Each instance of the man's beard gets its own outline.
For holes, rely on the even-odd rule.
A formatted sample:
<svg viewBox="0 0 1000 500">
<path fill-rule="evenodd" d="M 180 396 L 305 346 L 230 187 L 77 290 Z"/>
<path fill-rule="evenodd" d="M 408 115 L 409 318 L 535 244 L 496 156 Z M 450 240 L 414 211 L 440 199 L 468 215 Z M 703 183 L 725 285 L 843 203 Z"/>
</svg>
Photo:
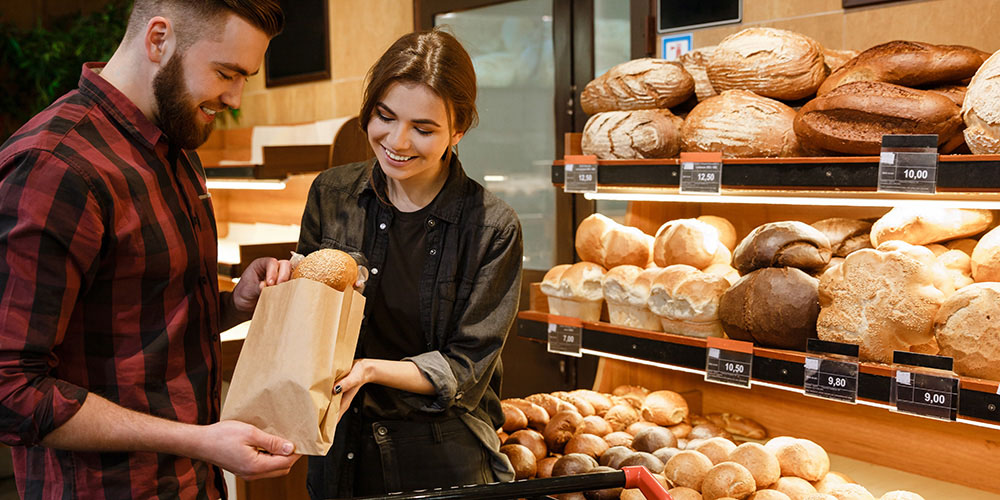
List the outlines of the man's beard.
<svg viewBox="0 0 1000 500">
<path fill-rule="evenodd" d="M 184 149 L 195 149 L 203 144 L 208 138 L 214 127 L 214 121 L 204 125 L 199 121 L 198 110 L 185 86 L 181 53 L 176 53 L 154 77 L 153 86 L 156 107 L 154 121 L 166 136 L 170 143 Z"/>
</svg>

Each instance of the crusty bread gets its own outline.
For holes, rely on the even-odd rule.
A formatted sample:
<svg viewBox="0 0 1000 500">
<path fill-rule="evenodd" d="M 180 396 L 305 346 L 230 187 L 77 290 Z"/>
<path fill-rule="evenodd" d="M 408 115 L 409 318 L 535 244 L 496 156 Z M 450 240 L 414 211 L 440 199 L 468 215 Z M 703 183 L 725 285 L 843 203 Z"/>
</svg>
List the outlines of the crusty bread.
<svg viewBox="0 0 1000 500">
<path fill-rule="evenodd" d="M 948 98 L 958 106 L 963 106 L 964 100 L 968 87 L 964 85 L 950 84 L 940 85 L 927 88 L 926 90 L 940 94 Z"/>
<path fill-rule="evenodd" d="M 800 109 L 794 120 L 794 131 L 804 146 L 846 154 L 867 155 L 879 155 L 881 148 L 882 136 L 888 134 L 938 134 L 938 145 L 945 143 L 958 133 L 962 124 L 959 108 L 949 98 L 937 93 L 909 88 L 882 82 L 860 81 L 842 85 L 822 96 L 810 101 Z"/>
<path fill-rule="evenodd" d="M 719 232 L 719 241 L 731 251 L 735 248 L 737 241 L 737 237 L 735 227 L 729 220 L 723 217 L 711 215 L 704 215 L 697 217 L 697 220 L 704 222 L 712 226 Z"/>
<path fill-rule="evenodd" d="M 953 357 L 956 372 L 963 375 L 1000 381 L 1000 308 L 1000 283 L 992 282 L 972 284 L 957 291 L 946 300 L 938 311 L 934 321 L 934 333 L 941 355 Z"/>
<path fill-rule="evenodd" d="M 871 241 L 873 246 L 878 247 L 883 241 L 898 240 L 917 245 L 921 245 L 965 237 L 977 234 L 987 229 L 993 220 L 993 215 L 990 210 L 976 209 L 935 209 L 895 207 L 873 224 L 871 231 Z"/>
<path fill-rule="evenodd" d="M 808 481 L 817 481 L 825 477 L 829 470 L 829 456 L 823 448 L 814 442 L 807 439 L 788 438 L 778 441 L 772 440 L 765 444 L 765 449 L 774 453 L 780 464 L 782 475 L 802 478 Z"/>
<path fill-rule="evenodd" d="M 722 243 L 717 229 L 708 223 L 695 219 L 676 219 L 665 223 L 658 229 L 654 240 L 653 257 L 657 266 L 664 267 L 676 264 L 684 264 L 700 269 L 705 268 L 715 263 L 725 263 L 729 261 L 730 254 L 728 249 Z"/>
<path fill-rule="evenodd" d="M 661 426 L 668 426 L 677 424 L 681 422 L 688 416 L 689 410 L 686 400 L 679 394 L 673 391 L 667 390 L 653 391 L 646 397 L 641 411 L 641 415 L 643 419 L 654 423 Z"/>
<path fill-rule="evenodd" d="M 878 81 L 911 87 L 914 86 L 961 81 L 972 76 L 989 55 L 971 47 L 952 45 L 937 45 L 920 42 L 897 40 L 878 45 L 861 52 L 858 56 L 842 65 L 827 78 L 819 88 L 818 95 L 823 95 L 844 84 L 860 81 Z"/>
<path fill-rule="evenodd" d="M 650 293 L 652 283 L 660 268 L 643 269 L 637 266 L 623 265 L 612 268 L 605 276 L 603 283 L 604 296 L 608 304 L 609 317 L 611 324 L 656 331 L 661 331 L 660 319 L 651 312 L 647 303 Z"/>
<path fill-rule="evenodd" d="M 737 89 L 748 90 L 762 96 L 786 100 L 798 100 L 814 94 L 827 75 L 827 69 L 824 63 L 822 47 L 810 37 L 790 31 L 765 27 L 751 27 L 726 37 L 714 50 L 708 64 L 708 75 L 715 90 L 721 92 Z"/>
<path fill-rule="evenodd" d="M 686 265 L 672 265 L 660 271 L 651 285 L 648 300 L 649 309 L 661 319 L 663 331 L 676 334 L 703 337 L 723 337 L 723 332 L 718 316 L 718 306 L 721 295 L 730 287 L 729 282 L 722 276 L 703 272 Z"/>
<path fill-rule="evenodd" d="M 688 115 L 681 128 L 681 150 L 685 152 L 720 152 L 726 158 L 769 157 L 788 157 L 801 155 L 797 137 L 793 129 L 796 112 L 783 103 L 743 90 L 727 90 L 698 104 Z"/>
<path fill-rule="evenodd" d="M 739 340 L 752 341 L 761 345 L 780 348 L 805 350 L 808 338 L 816 337 L 816 321 L 820 311 L 818 295 L 818 281 L 799 269 L 790 267 L 775 268 L 767 267 L 752 272 L 744 276 L 721 296 L 719 304 L 719 318 L 728 337 Z"/>
<path fill-rule="evenodd" d="M 340 250 L 327 248 L 314 251 L 301 260 L 292 272 L 291 279 L 305 278 L 320 282 L 339 291 L 344 291 L 353 286 L 357 280 L 358 270 L 358 263 L 348 254 Z"/>
<path fill-rule="evenodd" d="M 830 73 L 834 71 L 858 55 L 858 52 L 854 50 L 844 50 L 832 49 L 824 47 L 823 51 L 824 61 Z"/>
<path fill-rule="evenodd" d="M 547 273 L 541 284 L 541 291 L 548 296 L 549 313 L 557 315 L 573 317 L 586 321 L 594 322 L 599 320 L 603 303 L 603 292 L 602 283 L 606 270 L 598 264 L 589 262 L 580 262 L 572 265 L 564 265 L 556 266 Z"/>
<path fill-rule="evenodd" d="M 644 233 L 637 228 L 620 224 L 615 224 L 602 236 L 602 242 L 604 257 L 602 265 L 609 269 L 620 265 L 630 265 L 645 267 L 651 260 L 651 251 L 653 244 L 653 237 Z"/>
<path fill-rule="evenodd" d="M 758 490 L 764 489 L 775 483 L 781 477 L 781 469 L 780 464 L 776 456 L 759 443 L 749 442 L 740 445 L 730 453 L 728 460 L 742 465 L 750 471 L 754 478 Z"/>
<path fill-rule="evenodd" d="M 693 77 L 696 97 L 699 102 L 718 94 L 712 86 L 707 73 L 707 65 L 715 46 L 708 46 L 692 50 L 680 56 L 679 61 L 688 73 Z"/>
<path fill-rule="evenodd" d="M 603 265 L 605 258 L 604 246 L 603 242 L 606 233 L 619 224 L 615 221 L 599 213 L 594 213 L 583 219 L 578 226 L 575 238 L 575 247 L 577 254 L 581 260 L 597 263 Z"/>
<path fill-rule="evenodd" d="M 648 109 L 650 110 L 610 111 L 595 114 L 589 118 L 583 130 L 582 147 L 584 154 L 593 155 L 602 160 L 667 158 L 677 156 L 680 149 L 680 127 L 683 121 L 666 109 Z"/>
<path fill-rule="evenodd" d="M 812 273 L 823 268 L 831 258 L 832 253 L 829 240 L 820 230 L 799 221 L 781 221 L 762 224 L 751 231 L 739 244 L 733 253 L 733 266 L 743 275 L 764 267 L 795 267 Z"/>
<path fill-rule="evenodd" d="M 694 91 L 694 81 L 680 63 L 654 58 L 642 58 L 625 62 L 615 66 L 602 75 L 587 84 L 580 96 L 580 102 L 584 112 L 591 115 L 602 112 L 632 110 L 669 108 L 683 102 L 691 96 Z"/>
<path fill-rule="evenodd" d="M 969 84 L 962 107 L 962 115 L 966 128 L 964 132 L 965 140 L 973 154 L 1000 154 L 1000 99 L 996 98 L 1000 95 L 1000 55 L 999 50 L 981 66 Z"/>
<path fill-rule="evenodd" d="M 854 251 L 864 248 L 872 248 L 870 234 L 872 223 L 863 220 L 843 218 L 828 218 L 816 222 L 811 225 L 823 233 L 829 239 L 833 257 L 845 257 Z"/>
<path fill-rule="evenodd" d="M 951 288 L 957 290 L 973 283 L 971 263 L 972 261 L 970 256 L 961 250 L 949 250 L 939 255 L 938 254 L 936 259 L 952 282 Z"/>
<path fill-rule="evenodd" d="M 975 247 L 971 255 L 971 267 L 973 278 L 978 282 L 1000 282 L 1000 229 L 994 228 L 984 235 L 979 241 Z"/>
</svg>

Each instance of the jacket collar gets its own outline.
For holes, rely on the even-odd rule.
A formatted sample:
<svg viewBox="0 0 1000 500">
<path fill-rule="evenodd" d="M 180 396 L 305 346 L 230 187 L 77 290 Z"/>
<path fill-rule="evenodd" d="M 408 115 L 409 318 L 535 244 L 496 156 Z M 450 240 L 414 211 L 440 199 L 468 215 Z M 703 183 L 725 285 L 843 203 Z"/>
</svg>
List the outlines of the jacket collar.
<svg viewBox="0 0 1000 500">
<path fill-rule="evenodd" d="M 89 62 L 84 64 L 79 82 L 79 91 L 94 100 L 100 108 L 116 121 L 131 135 L 136 139 L 149 145 L 153 149 L 159 141 L 164 138 L 162 131 L 145 116 L 141 111 L 125 94 L 99 75 L 99 71 L 105 67 L 106 63 Z"/>
<path fill-rule="evenodd" d="M 431 204 L 430 213 L 435 217 L 453 224 L 459 221 L 464 205 L 469 183 L 466 175 L 457 155 L 453 153 L 449 169 L 449 175 L 440 192 Z M 376 189 L 381 200 L 388 200 L 385 175 L 375 158 L 371 162 L 372 174 L 355 195 L 364 194 L 370 196 L 376 196 Z"/>
</svg>

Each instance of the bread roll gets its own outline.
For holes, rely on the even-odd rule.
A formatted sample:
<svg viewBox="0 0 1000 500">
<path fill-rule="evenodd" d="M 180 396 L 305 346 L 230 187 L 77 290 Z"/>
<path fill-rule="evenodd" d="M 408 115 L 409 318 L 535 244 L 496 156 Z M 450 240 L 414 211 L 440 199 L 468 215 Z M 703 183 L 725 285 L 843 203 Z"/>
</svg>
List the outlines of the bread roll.
<svg viewBox="0 0 1000 500">
<path fill-rule="evenodd" d="M 770 488 L 784 493 L 794 500 L 800 500 L 816 493 L 815 488 L 806 480 L 799 477 L 790 476 L 788 477 L 782 477 Z"/>
<path fill-rule="evenodd" d="M 356 284 L 358 271 L 358 264 L 350 255 L 340 250 L 326 248 L 314 251 L 301 260 L 292 272 L 291 279 L 305 278 L 320 282 L 339 291 L 344 291 Z"/>
<path fill-rule="evenodd" d="M 743 437 L 751 439 L 761 440 L 767 438 L 767 430 L 759 423 L 749 418 L 734 414 L 728 413 L 709 413 L 704 416 L 707 420 L 735 436 Z"/>
<path fill-rule="evenodd" d="M 813 483 L 813 485 L 818 493 L 825 493 L 841 485 L 850 483 L 851 481 L 844 475 L 831 471 L 821 479 Z"/>
<path fill-rule="evenodd" d="M 733 450 L 728 457 L 728 461 L 736 462 L 747 468 L 755 479 L 756 489 L 761 490 L 767 488 L 776 482 L 781 477 L 781 468 L 777 457 L 760 444 L 751 442 L 747 442 L 740 445 Z"/>
<path fill-rule="evenodd" d="M 953 82 L 963 80 L 973 75 L 986 59 L 987 54 L 974 48 L 954 45 L 937 45 L 919 42 L 897 40 L 872 47 L 862 52 L 858 56 L 842 65 L 827 78 L 818 89 L 818 95 L 824 95 L 841 86 L 852 82 L 867 81 L 885 82 L 909 87 L 939 83 Z"/>
<path fill-rule="evenodd" d="M 553 314 L 578 318 L 584 321 L 594 322 L 599 320 L 603 303 L 603 294 L 602 283 L 606 270 L 600 265 L 589 262 L 580 262 L 567 267 L 556 266 L 547 273 L 541 284 L 541 291 L 548 296 L 549 313 Z"/>
<path fill-rule="evenodd" d="M 526 417 L 528 422 L 528 426 L 539 431 L 545 428 L 549 421 L 549 416 L 547 412 L 539 406 L 524 399 L 518 398 L 511 398 L 500 401 L 502 405 L 513 406 L 522 412 Z"/>
<path fill-rule="evenodd" d="M 506 455 L 513 466 L 516 480 L 527 479 L 533 478 L 536 474 L 537 470 L 537 465 L 536 456 L 527 448 L 519 444 L 506 444 L 500 447 L 500 452 Z"/>
<path fill-rule="evenodd" d="M 720 240 L 719 233 L 712 225 L 696 219 L 679 219 L 666 222 L 660 226 L 655 236 L 653 251 L 655 264 L 660 267 L 665 267 L 676 264 L 685 264 L 699 269 L 703 269 L 719 261 L 728 261 L 729 251 Z"/>
<path fill-rule="evenodd" d="M 685 487 L 700 491 L 706 474 L 715 466 L 709 458 L 702 454 L 695 451 L 688 450 L 680 452 L 668 460 L 664 467 L 663 474 L 671 484 L 676 486 Z"/>
<path fill-rule="evenodd" d="M 732 435 L 721 427 L 707 421 L 695 424 L 689 433 L 687 438 L 693 441 L 696 440 L 704 440 L 716 437 L 723 437 L 727 439 L 731 439 Z"/>
<path fill-rule="evenodd" d="M 645 400 L 641 413 L 643 419 L 657 424 L 663 426 L 668 426 L 677 424 L 684 420 L 688 414 L 688 407 L 687 403 L 681 395 L 675 392 L 667 390 L 661 390 L 650 393 Z"/>
<path fill-rule="evenodd" d="M 693 77 L 697 101 L 702 101 L 717 94 L 712 85 L 707 73 L 707 65 L 715 46 L 709 46 L 692 50 L 680 56 L 679 61 L 688 73 Z"/>
<path fill-rule="evenodd" d="M 629 405 L 617 404 L 607 411 L 604 418 L 611 426 L 614 431 L 624 431 L 632 424 L 638 421 L 640 417 L 639 413 L 636 409 Z"/>
<path fill-rule="evenodd" d="M 712 500 L 724 498 L 744 499 L 755 492 L 755 482 L 751 472 L 743 466 L 734 462 L 724 462 L 716 465 L 706 473 L 702 486 L 702 495 L 705 500 Z"/>
<path fill-rule="evenodd" d="M 610 446 L 599 459 L 599 465 L 606 466 L 619 470 L 621 462 L 635 451 L 625 446 Z"/>
<path fill-rule="evenodd" d="M 602 244 L 604 251 L 604 258 L 602 265 L 608 269 L 623 265 L 632 265 L 644 268 L 652 259 L 651 251 L 653 244 L 653 237 L 634 227 L 616 224 L 603 235 Z"/>
<path fill-rule="evenodd" d="M 575 432 L 575 434 L 592 434 L 602 437 L 612 432 L 612 428 L 603 417 L 595 415 L 585 417 Z"/>
<path fill-rule="evenodd" d="M 503 430 L 508 433 L 511 433 L 518 430 L 526 428 L 528 425 L 528 420 L 524 413 L 516 407 L 510 404 L 502 403 L 502 407 L 504 418 Z"/>
<path fill-rule="evenodd" d="M 920 245 L 970 236 L 981 232 L 987 228 L 994 219 L 991 210 L 944 208 L 930 210 L 926 209 L 897 207 L 891 210 L 873 224 L 871 232 L 872 245 L 877 248 L 881 242 L 892 240 L 899 240 L 915 245 Z"/>
<path fill-rule="evenodd" d="M 697 490 L 681 486 L 682 487 L 675 487 L 668 490 L 668 493 L 673 500 L 703 500 L 701 493 Z M 636 500 L 645 500 L 644 496 Z"/>
<path fill-rule="evenodd" d="M 631 450 L 631 444 L 634 439 L 633 435 L 624 431 L 614 431 L 604 436 L 604 438 L 610 447 L 624 447 Z"/>
<path fill-rule="evenodd" d="M 605 440 L 598 436 L 591 434 L 581 434 L 577 433 L 565 444 L 564 453 L 568 454 L 579 453 L 588 455 L 596 459 L 602 455 L 609 447 Z"/>
<path fill-rule="evenodd" d="M 598 466 L 596 460 L 588 455 L 576 453 L 565 455 L 558 459 L 553 466 L 552 471 L 552 477 L 556 477 L 586 473 Z"/>
<path fill-rule="evenodd" d="M 813 99 L 800 109 L 794 121 L 794 130 L 803 145 L 845 154 L 862 155 L 878 155 L 881 150 L 882 136 L 888 134 L 938 134 L 938 145 L 944 144 L 960 131 L 962 123 L 959 107 L 946 97 L 936 93 L 880 82 L 855 82 L 843 85 L 820 97 Z"/>
<path fill-rule="evenodd" d="M 605 260 L 604 243 L 604 238 L 606 233 L 619 224 L 615 221 L 599 213 L 594 213 L 582 220 L 578 226 L 575 238 L 575 247 L 577 254 L 582 261 L 593 262 L 603 265 Z"/>
<path fill-rule="evenodd" d="M 573 409 L 571 404 L 564 402 L 556 397 L 546 393 L 539 393 L 528 396 L 524 399 L 541 407 L 548 413 L 550 417 L 562 410 L 569 409 Z"/>
<path fill-rule="evenodd" d="M 601 393 L 595 391 L 584 389 L 580 389 L 569 392 L 570 396 L 571 395 L 580 397 L 587 401 L 594 409 L 596 415 L 603 416 L 613 405 L 612 400 L 607 396 Z"/>
<path fill-rule="evenodd" d="M 705 440 L 697 445 L 694 450 L 707 456 L 716 465 L 728 460 L 730 455 L 737 447 L 733 442 L 728 439 L 721 437 L 714 437 Z"/>
<path fill-rule="evenodd" d="M 965 142 L 973 154 L 1000 154 L 1000 102 L 997 98 L 1000 93 L 1000 81 L 997 77 L 1000 73 L 1000 57 L 996 53 L 985 62 L 976 73 L 969 85 L 962 106 L 961 114 L 966 126 L 964 133 Z"/>
<path fill-rule="evenodd" d="M 781 157 L 801 156 L 799 141 L 793 128 L 796 112 L 785 104 L 744 90 L 727 90 L 698 104 L 688 115 L 681 128 L 681 152 L 720 152 L 724 158 Z"/>
<path fill-rule="evenodd" d="M 654 423 L 646 421 L 641 420 L 630 425 L 625 431 L 632 435 L 636 436 L 642 431 L 649 428 L 654 428 L 661 427 Z M 639 408 L 641 409 L 641 404 Z"/>
<path fill-rule="evenodd" d="M 651 472 L 655 474 L 663 473 L 664 465 L 660 460 L 650 453 L 644 452 L 634 452 L 621 461 L 619 468 L 623 468 L 629 466 L 644 466 Z"/>
<path fill-rule="evenodd" d="M 546 444 L 543 435 L 539 432 L 533 429 L 521 429 L 511 434 L 503 444 L 518 444 L 524 446 L 533 453 L 537 460 L 541 460 L 547 456 L 548 452 Z"/>
<path fill-rule="evenodd" d="M 818 337 L 823 340 L 859 344 L 861 360 L 891 363 L 893 350 L 908 350 L 910 346 L 924 344 L 931 340 L 934 318 L 946 295 L 934 285 L 937 278 L 933 265 L 937 262 L 930 251 L 919 247 L 907 249 L 884 251 L 873 249 L 860 250 L 849 255 L 842 264 L 825 272 L 820 279 L 819 296 L 821 309 L 817 322 Z"/>
<path fill-rule="evenodd" d="M 749 497 L 749 500 L 791 500 L 789 496 L 777 490 L 765 489 L 763 490 L 759 490 Z"/>
<path fill-rule="evenodd" d="M 817 444 L 807 439 L 795 439 L 783 442 L 777 446 L 766 446 L 765 448 L 771 450 L 779 461 L 782 476 L 794 476 L 810 481 L 817 481 L 823 478 L 829 471 L 829 458 L 825 450 Z"/>
<path fill-rule="evenodd" d="M 971 257 L 967 254 L 959 250 L 949 250 L 937 256 L 937 262 L 940 263 L 951 280 L 952 284 L 952 288 L 956 290 L 969 285 L 973 283 L 971 267 Z"/>
<path fill-rule="evenodd" d="M 828 218 L 810 224 L 825 235 L 830 243 L 832 255 L 836 257 L 845 257 L 856 250 L 873 247 L 870 235 L 872 223 L 863 220 L 843 218 Z"/>
<path fill-rule="evenodd" d="M 654 426 L 645 429 L 637 433 L 632 443 L 632 449 L 645 452 L 652 453 L 662 448 L 676 446 L 677 440 L 673 433 L 664 427 Z"/>
<path fill-rule="evenodd" d="M 614 111 L 660 109 L 669 108 L 681 103 L 690 97 L 694 91 L 694 81 L 680 63 L 672 62 L 657 58 L 640 58 L 616 65 L 605 73 L 587 84 L 580 96 L 580 103 L 584 112 L 590 115 L 603 112 Z"/>
<path fill-rule="evenodd" d="M 707 223 L 716 229 L 718 233 L 720 242 L 731 251 L 735 248 L 737 241 L 736 231 L 734 225 L 727 219 L 723 217 L 711 215 L 704 215 L 697 217 L 697 220 Z"/>
<path fill-rule="evenodd" d="M 542 433 L 545 438 L 546 444 L 550 452 L 555 453 L 561 453 L 567 443 L 573 436 L 578 426 L 582 423 L 583 417 L 578 413 L 574 411 L 564 411 L 557 414 L 551 418 Z"/>
<path fill-rule="evenodd" d="M 659 268 L 643 269 L 637 266 L 623 265 L 611 269 L 605 276 L 603 283 L 604 296 L 608 304 L 609 317 L 612 324 L 655 331 L 661 331 L 660 320 L 650 309 L 648 303 L 652 282 L 659 273 Z"/>
<path fill-rule="evenodd" d="M 823 52 L 824 58 L 824 62 L 831 73 L 841 67 L 841 66 L 857 56 L 859 52 L 852 50 L 842 50 L 832 49 L 824 47 Z"/>
<path fill-rule="evenodd" d="M 719 306 L 719 318 L 726 333 L 730 338 L 754 342 L 764 346 L 792 349 L 805 350 L 808 339 L 816 336 L 816 322 L 820 312 L 818 281 L 797 268 L 786 267 L 782 268 L 762 268 L 744 276 L 721 296 Z"/>
<path fill-rule="evenodd" d="M 924 500 L 924 498 L 920 495 L 912 492 L 899 490 L 888 492 L 881 496 L 879 500 Z"/>
<path fill-rule="evenodd" d="M 650 109 L 629 111 L 609 111 L 595 114 L 588 119 L 583 131 L 582 148 L 584 154 L 593 155 L 602 160 L 671 158 L 677 156 L 680 150 L 680 128 L 683 122 L 666 109 Z"/>
<path fill-rule="evenodd" d="M 858 484 L 845 484 L 831 490 L 828 494 L 840 500 L 875 500 L 874 496 L 865 488 Z"/>
<path fill-rule="evenodd" d="M 752 231 L 740 242 L 733 254 L 733 266 L 743 275 L 764 267 L 794 267 L 809 272 L 821 270 L 831 258 L 832 252 L 828 238 L 816 228 L 797 221 L 784 221 L 763 224 Z"/>
<path fill-rule="evenodd" d="M 691 266 L 672 265 L 659 272 L 650 289 L 648 304 L 650 310 L 659 317 L 664 332 L 701 337 L 722 337 L 722 327 L 718 317 L 718 306 L 720 298 L 730 285 L 724 277 L 699 271 Z"/>
<path fill-rule="evenodd" d="M 751 91 L 759 95 L 776 99 L 795 100 L 813 95 L 827 76 L 822 47 L 813 39 L 801 34 L 785 30 L 763 27 L 754 27 L 742 30 L 725 38 L 714 50 L 708 64 L 707 73 L 714 89 L 719 92 L 738 89 Z"/>
<path fill-rule="evenodd" d="M 1000 229 L 994 228 L 984 235 L 979 241 L 975 247 L 971 255 L 971 268 L 973 277 L 977 282 L 1000 281 Z"/>
<path fill-rule="evenodd" d="M 536 478 L 545 478 L 552 477 L 552 471 L 555 464 L 559 459 L 561 457 L 551 456 L 543 459 L 537 462 L 537 467 Z"/>
<path fill-rule="evenodd" d="M 934 335 L 940 349 L 940 355 L 954 358 L 954 368 L 957 374 L 1000 381 L 1000 308 L 1000 283 L 992 282 L 972 284 L 961 289 L 946 299 L 934 318 Z"/>
</svg>

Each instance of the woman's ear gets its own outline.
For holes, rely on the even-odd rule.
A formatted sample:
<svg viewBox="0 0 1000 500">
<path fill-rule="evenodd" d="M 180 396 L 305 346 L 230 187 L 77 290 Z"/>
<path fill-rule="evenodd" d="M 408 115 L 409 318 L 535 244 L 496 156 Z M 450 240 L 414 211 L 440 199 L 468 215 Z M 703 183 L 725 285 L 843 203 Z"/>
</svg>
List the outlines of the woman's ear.
<svg viewBox="0 0 1000 500">
<path fill-rule="evenodd" d="M 457 145 L 459 145 L 458 144 L 464 136 L 465 132 L 461 132 L 457 131 L 451 136 L 450 147 L 453 147 Z"/>
<path fill-rule="evenodd" d="M 175 38 L 170 20 L 160 16 L 154 16 L 147 24 L 144 39 L 144 46 L 147 57 L 153 63 L 162 63 L 167 61 L 173 51 Z"/>
</svg>

